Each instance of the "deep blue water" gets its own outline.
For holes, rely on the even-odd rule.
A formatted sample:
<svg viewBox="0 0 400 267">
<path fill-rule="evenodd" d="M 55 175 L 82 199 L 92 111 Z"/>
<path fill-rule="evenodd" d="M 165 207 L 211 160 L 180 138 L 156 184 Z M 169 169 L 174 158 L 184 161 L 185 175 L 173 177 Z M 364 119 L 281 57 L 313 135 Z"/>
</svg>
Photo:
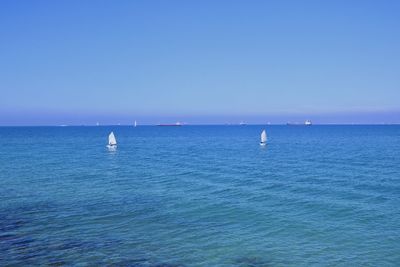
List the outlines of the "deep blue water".
<svg viewBox="0 0 400 267">
<path fill-rule="evenodd" d="M 400 266 L 400 126 L 239 126 L 117 127 L 0 127 L 0 265 L 161 266 Z M 112 129 L 119 143 L 117 151 L 111 152 L 106 149 L 107 137 Z M 266 148 L 259 147 L 259 136 L 263 127 L 267 129 L 269 144 Z"/>
</svg>

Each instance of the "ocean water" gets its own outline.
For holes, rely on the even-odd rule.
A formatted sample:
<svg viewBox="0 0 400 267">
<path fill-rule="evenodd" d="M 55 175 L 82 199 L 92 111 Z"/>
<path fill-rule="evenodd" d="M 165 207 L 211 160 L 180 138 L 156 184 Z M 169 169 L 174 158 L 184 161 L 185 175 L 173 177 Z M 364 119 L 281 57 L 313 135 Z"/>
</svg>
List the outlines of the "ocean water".
<svg viewBox="0 0 400 267">
<path fill-rule="evenodd" d="M 350 266 L 400 266 L 400 126 L 315 126 L 310 127 L 298 126 L 194 126 L 172 127 L 143 126 L 137 127 L 0 127 L 0 266 L 31 265 L 82 266 Z M 119 143 L 117 151 L 107 151 L 107 135 L 113 130 Z M 259 147 L 259 135 L 264 127 L 268 131 L 269 143 L 267 147 Z"/>
</svg>

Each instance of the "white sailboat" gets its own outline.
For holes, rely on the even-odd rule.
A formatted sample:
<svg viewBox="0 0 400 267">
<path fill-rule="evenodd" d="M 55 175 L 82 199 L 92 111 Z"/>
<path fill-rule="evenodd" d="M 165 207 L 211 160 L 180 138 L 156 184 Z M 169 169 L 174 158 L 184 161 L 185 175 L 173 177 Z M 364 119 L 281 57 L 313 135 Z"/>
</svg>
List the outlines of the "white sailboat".
<svg viewBox="0 0 400 267">
<path fill-rule="evenodd" d="M 113 132 L 112 131 L 109 135 L 109 136 L 108 140 L 109 139 L 107 147 L 111 149 L 115 149 L 117 146 L 117 144 L 115 136 Z"/>
<path fill-rule="evenodd" d="M 265 129 L 264 129 L 261 134 L 261 139 L 260 144 L 261 146 L 265 146 L 267 143 L 267 135 Z"/>
<path fill-rule="evenodd" d="M 134 123 L 134 127 L 138 126 L 137 125 L 137 121 L 135 119 Z"/>
</svg>

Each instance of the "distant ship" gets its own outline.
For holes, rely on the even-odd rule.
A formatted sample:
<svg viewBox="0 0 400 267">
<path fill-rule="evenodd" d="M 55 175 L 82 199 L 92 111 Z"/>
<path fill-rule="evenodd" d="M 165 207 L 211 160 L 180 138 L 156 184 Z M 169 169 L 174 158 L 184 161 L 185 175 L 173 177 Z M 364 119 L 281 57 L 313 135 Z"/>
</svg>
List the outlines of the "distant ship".
<svg viewBox="0 0 400 267">
<path fill-rule="evenodd" d="M 307 120 L 303 123 L 293 122 L 287 122 L 286 125 L 293 126 L 303 126 L 303 125 L 307 126 L 311 126 L 312 124 L 311 120 Z"/>
<path fill-rule="evenodd" d="M 159 124 L 156 126 L 181 126 L 183 125 L 179 122 L 174 123 L 176 124 Z"/>
<path fill-rule="evenodd" d="M 248 124 L 242 121 L 238 124 L 242 126 L 244 126 Z"/>
</svg>

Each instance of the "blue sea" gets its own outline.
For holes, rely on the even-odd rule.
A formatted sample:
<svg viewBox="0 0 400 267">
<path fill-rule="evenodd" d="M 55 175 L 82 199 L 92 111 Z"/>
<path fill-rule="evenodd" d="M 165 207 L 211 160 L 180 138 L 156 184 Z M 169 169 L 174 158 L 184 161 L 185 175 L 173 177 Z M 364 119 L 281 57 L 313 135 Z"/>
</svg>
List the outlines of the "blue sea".
<svg viewBox="0 0 400 267">
<path fill-rule="evenodd" d="M 144 126 L 56 127 L 0 127 L 0 266 L 194 266 L 400 266 L 400 126 L 248 126 L 193 126 L 171 127 Z M 109 151 L 106 147 L 108 135 L 113 130 L 119 144 L 116 151 Z M 259 145 L 260 133 L 265 128 L 270 142 L 265 148 Z"/>
</svg>

